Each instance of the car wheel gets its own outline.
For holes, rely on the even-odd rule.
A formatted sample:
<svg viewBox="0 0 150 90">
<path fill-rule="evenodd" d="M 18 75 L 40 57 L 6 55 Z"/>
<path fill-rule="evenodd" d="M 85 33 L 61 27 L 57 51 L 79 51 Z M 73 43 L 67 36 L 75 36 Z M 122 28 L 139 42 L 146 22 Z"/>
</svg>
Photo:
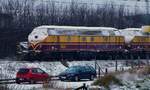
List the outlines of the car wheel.
<svg viewBox="0 0 150 90">
<path fill-rule="evenodd" d="M 91 75 L 90 78 L 90 80 L 94 80 L 94 75 Z"/>
<path fill-rule="evenodd" d="M 77 76 L 76 75 L 74 79 L 76 80 L 74 81 L 79 81 L 79 77 Z"/>
<path fill-rule="evenodd" d="M 21 80 L 20 82 L 19 78 L 16 78 L 16 83 L 19 84 L 20 84 Z"/>
<path fill-rule="evenodd" d="M 33 80 L 30 80 L 29 82 L 30 84 L 34 84 L 37 83 Z"/>
</svg>

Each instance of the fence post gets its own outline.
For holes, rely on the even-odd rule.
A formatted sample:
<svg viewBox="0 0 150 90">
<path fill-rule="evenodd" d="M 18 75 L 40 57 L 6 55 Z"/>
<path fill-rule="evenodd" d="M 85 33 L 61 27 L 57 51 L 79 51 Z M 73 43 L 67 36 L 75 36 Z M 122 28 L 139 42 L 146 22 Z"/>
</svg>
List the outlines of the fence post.
<svg viewBox="0 0 150 90">
<path fill-rule="evenodd" d="M 83 83 L 83 90 L 87 90 L 87 88 L 85 83 Z"/>
<path fill-rule="evenodd" d="M 147 57 L 149 57 L 147 53 L 146 55 L 147 62 L 147 66 L 149 66 L 149 58 Z"/>
<path fill-rule="evenodd" d="M 138 68 L 140 68 L 140 57 L 138 55 Z"/>
<path fill-rule="evenodd" d="M 100 73 L 101 75 L 100 68 L 99 66 L 98 72 L 98 76 L 100 79 Z"/>
<path fill-rule="evenodd" d="M 116 71 L 117 71 L 118 63 L 116 59 L 115 70 Z"/>
<path fill-rule="evenodd" d="M 95 58 L 95 70 L 97 70 L 97 60 Z"/>
<path fill-rule="evenodd" d="M 108 69 L 106 67 L 105 72 L 106 75 L 108 73 Z"/>
<path fill-rule="evenodd" d="M 133 70 L 133 56 L 131 54 L 131 60 L 130 61 L 131 67 Z"/>
</svg>

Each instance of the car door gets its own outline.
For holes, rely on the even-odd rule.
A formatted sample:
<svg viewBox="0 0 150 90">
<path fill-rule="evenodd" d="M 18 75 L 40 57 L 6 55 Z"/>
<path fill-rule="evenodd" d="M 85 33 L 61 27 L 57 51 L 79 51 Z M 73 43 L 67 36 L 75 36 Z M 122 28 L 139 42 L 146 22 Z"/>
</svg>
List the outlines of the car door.
<svg viewBox="0 0 150 90">
<path fill-rule="evenodd" d="M 91 70 L 88 66 L 83 68 L 85 68 L 85 79 L 88 79 L 91 75 Z"/>
<path fill-rule="evenodd" d="M 32 68 L 32 72 L 31 79 L 38 81 L 39 80 L 39 76 L 37 68 Z"/>
<path fill-rule="evenodd" d="M 37 69 L 39 76 L 40 81 L 41 80 L 45 80 L 48 79 L 48 74 L 42 70 L 41 69 Z"/>
<path fill-rule="evenodd" d="M 79 71 L 79 75 L 80 79 L 85 79 L 86 77 L 86 71 L 84 67 L 80 67 Z"/>
</svg>

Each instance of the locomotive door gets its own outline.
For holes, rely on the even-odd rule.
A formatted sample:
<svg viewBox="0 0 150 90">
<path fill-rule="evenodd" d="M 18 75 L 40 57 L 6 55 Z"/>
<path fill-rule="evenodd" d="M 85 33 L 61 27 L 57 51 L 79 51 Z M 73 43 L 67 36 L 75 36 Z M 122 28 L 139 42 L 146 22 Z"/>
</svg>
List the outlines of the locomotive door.
<svg viewBox="0 0 150 90">
<path fill-rule="evenodd" d="M 52 38 L 51 39 L 51 43 L 52 41 L 50 49 L 53 51 L 58 51 L 59 49 L 59 37 L 56 35 L 51 36 Z"/>
<path fill-rule="evenodd" d="M 80 51 L 87 51 L 87 41 L 86 36 L 79 36 L 80 40 L 79 44 L 80 42 L 79 46 L 80 45 L 79 47 Z"/>
</svg>

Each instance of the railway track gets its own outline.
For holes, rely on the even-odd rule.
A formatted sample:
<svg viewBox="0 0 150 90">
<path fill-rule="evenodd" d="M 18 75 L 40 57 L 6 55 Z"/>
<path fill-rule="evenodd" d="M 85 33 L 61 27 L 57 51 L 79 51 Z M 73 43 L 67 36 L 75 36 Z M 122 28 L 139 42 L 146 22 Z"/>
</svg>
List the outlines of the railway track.
<svg viewBox="0 0 150 90">
<path fill-rule="evenodd" d="M 15 78 L 10 78 L 12 79 L 0 79 L 0 84 L 12 84 L 16 83 L 15 79 L 16 80 Z"/>
<path fill-rule="evenodd" d="M 11 78 L 9 79 L 0 79 L 0 84 L 16 84 L 16 78 Z M 58 81 L 59 80 L 58 76 L 52 76 L 50 80 L 48 81 Z M 24 80 L 23 83 L 25 82 Z M 41 84 L 42 84 L 42 83 L 41 82 Z"/>
</svg>

